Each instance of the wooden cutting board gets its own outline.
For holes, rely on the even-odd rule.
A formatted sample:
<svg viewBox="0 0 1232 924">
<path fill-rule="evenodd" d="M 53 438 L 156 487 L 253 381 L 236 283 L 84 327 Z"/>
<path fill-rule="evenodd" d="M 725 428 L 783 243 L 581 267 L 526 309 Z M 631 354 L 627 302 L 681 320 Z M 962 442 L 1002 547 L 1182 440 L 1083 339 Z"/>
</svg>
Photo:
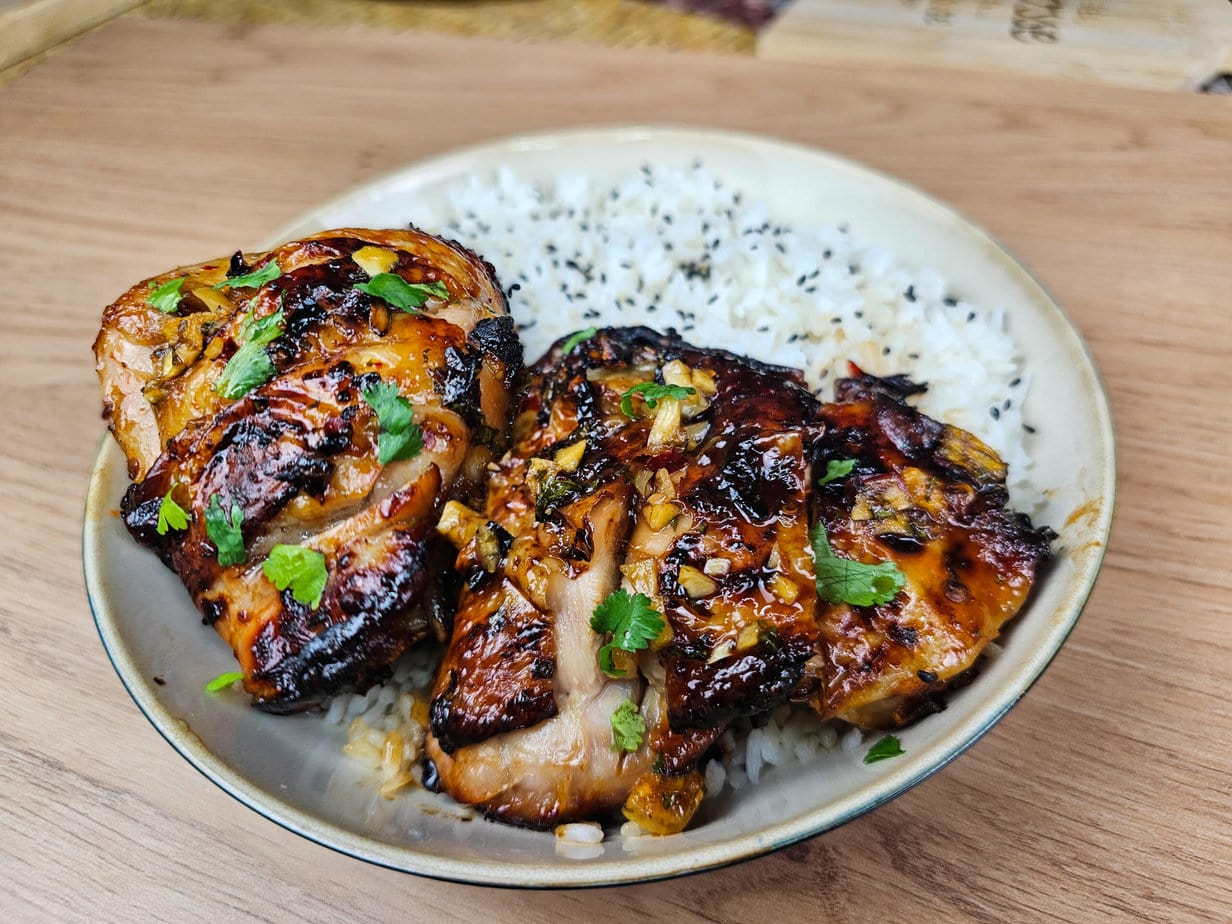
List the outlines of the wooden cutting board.
<svg viewBox="0 0 1232 924">
<path fill-rule="evenodd" d="M 15 64 L 106 21 L 139 4 L 143 0 L 0 0 L 0 69 Z"/>
<path fill-rule="evenodd" d="M 1226 922 L 1232 902 L 1232 829 L 1229 824 L 1232 526 L 1229 268 L 1232 264 L 1232 126 L 1226 100 L 992 75 L 975 81 L 947 69 L 778 65 L 729 57 L 267 27 L 251 29 L 122 19 L 76 42 L 0 91 L 0 392 L 0 678 L 0 918 L 7 921 L 610 921 L 1001 922 L 1123 920 Z M 415 159 L 497 136 L 561 126 L 612 122 L 701 124 L 757 132 L 831 149 L 916 183 L 986 226 L 1041 277 L 1086 336 L 1110 393 L 1119 451 L 1118 513 L 1102 577 L 1069 643 L 1020 705 L 964 756 L 913 791 L 840 829 L 748 864 L 665 883 L 578 893 L 501 892 L 417 879 L 337 855 L 273 825 L 212 786 L 163 742 L 122 689 L 97 639 L 81 580 L 82 497 L 103 430 L 90 349 L 102 306 L 134 281 L 174 265 L 255 245 L 305 208 Z"/>
<path fill-rule="evenodd" d="M 1195 89 L 1222 71 L 1232 71 L 1232 5 L 1218 0 L 796 0 L 758 40 L 757 56 L 773 60 L 899 66 L 941 65 L 996 72 L 1075 79 L 1159 89 Z"/>
</svg>

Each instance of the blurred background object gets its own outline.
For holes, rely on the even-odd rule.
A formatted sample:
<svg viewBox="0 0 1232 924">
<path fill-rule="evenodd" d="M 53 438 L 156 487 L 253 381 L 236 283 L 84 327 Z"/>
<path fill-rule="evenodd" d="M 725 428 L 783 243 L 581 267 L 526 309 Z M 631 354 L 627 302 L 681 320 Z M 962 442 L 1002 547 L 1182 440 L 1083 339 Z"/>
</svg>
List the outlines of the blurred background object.
<svg viewBox="0 0 1232 924">
<path fill-rule="evenodd" d="M 280 23 L 340 28 L 356 27 L 523 40 L 568 41 L 620 46 L 702 50 L 790 61 L 875 66 L 940 66 L 1163 89 L 1229 93 L 1232 83 L 1232 4 L 1216 0 L 451 0 L 0 0 L 0 70 L 25 59 L 127 11 L 144 17 L 250 24 Z"/>
<path fill-rule="evenodd" d="M 18 63 L 139 5 L 143 0 L 0 0 L 0 69 Z"/>
<path fill-rule="evenodd" d="M 1157 89 L 1200 89 L 1218 75 L 1232 70 L 1232 4 L 1218 0 L 797 0 L 758 38 L 757 53 L 760 58 L 806 62 L 835 62 L 935 65 L 1073 79 Z"/>
</svg>

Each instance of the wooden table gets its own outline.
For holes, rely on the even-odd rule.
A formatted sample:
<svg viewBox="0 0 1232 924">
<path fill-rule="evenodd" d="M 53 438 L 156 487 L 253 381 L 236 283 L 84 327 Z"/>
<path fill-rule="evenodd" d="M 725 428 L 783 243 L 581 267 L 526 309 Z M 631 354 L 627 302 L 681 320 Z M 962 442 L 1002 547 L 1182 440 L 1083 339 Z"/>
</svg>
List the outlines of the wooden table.
<svg viewBox="0 0 1232 924">
<path fill-rule="evenodd" d="M 122 21 L 84 39 L 0 92 L 0 384 L 4 385 L 0 469 L 0 672 L 5 706 L 0 738 L 0 917 L 11 920 L 598 920 L 640 915 L 701 920 L 937 921 L 1073 919 L 1227 920 L 1232 903 L 1232 710 L 1229 706 L 1232 398 L 1232 126 L 1224 100 L 925 72 L 858 72 L 714 58 L 413 37 Z M 576 894 L 502 892 L 415 879 L 333 854 L 262 819 L 199 777 L 146 723 L 113 674 L 91 625 L 80 574 L 79 537 L 84 489 L 102 430 L 89 348 L 102 305 L 135 280 L 175 264 L 254 245 L 306 206 L 421 155 L 520 130 L 610 121 L 708 124 L 769 133 L 826 147 L 916 182 L 984 223 L 1042 276 L 1088 337 L 1112 396 L 1122 469 L 1117 520 L 1102 579 L 1070 643 L 1024 702 L 965 757 L 911 793 L 848 826 L 761 860 L 675 882 Z"/>
</svg>

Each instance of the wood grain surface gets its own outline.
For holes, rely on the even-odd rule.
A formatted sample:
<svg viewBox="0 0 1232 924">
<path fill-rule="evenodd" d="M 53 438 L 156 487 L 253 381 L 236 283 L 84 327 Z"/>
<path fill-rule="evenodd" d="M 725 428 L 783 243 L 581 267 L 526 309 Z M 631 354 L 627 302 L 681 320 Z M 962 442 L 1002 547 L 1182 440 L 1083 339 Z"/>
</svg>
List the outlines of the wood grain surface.
<svg viewBox="0 0 1232 924">
<path fill-rule="evenodd" d="M 1232 709 L 1229 705 L 1232 454 L 1232 304 L 1232 123 L 1224 100 L 945 73 L 841 70 L 706 57 L 384 35 L 121 21 L 94 33 L 0 91 L 0 383 L 6 396 L 0 411 L 0 678 L 0 919 L 60 921 L 651 920 L 826 921 L 1227 920 L 1232 903 Z M 417 879 L 340 856 L 283 831 L 220 792 L 166 746 L 122 690 L 94 633 L 82 585 L 79 538 L 85 486 L 103 428 L 89 350 L 102 306 L 134 281 L 175 264 L 254 245 L 306 206 L 422 155 L 520 130 L 612 121 L 704 124 L 762 132 L 824 146 L 915 182 L 984 224 L 1041 275 L 1087 336 L 1111 393 L 1122 471 L 1116 523 L 1103 576 L 1071 640 L 1026 700 L 966 755 L 914 791 L 841 829 L 756 861 L 674 882 L 588 892 L 504 892 Z"/>
</svg>

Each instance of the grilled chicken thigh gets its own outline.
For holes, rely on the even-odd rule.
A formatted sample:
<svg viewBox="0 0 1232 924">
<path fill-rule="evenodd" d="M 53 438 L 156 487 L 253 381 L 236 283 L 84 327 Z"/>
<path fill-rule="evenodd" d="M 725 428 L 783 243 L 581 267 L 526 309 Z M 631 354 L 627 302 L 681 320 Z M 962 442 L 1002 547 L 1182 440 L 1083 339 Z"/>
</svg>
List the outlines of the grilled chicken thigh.
<svg viewBox="0 0 1232 924">
<path fill-rule="evenodd" d="M 835 554 L 865 563 L 892 561 L 903 577 L 903 588 L 887 603 L 872 606 L 830 605 L 821 608 L 818 643 L 822 687 L 810 701 L 822 718 L 836 717 L 866 728 L 899 726 L 941 707 L 936 693 L 962 676 L 1023 603 L 1056 534 L 1008 508 L 1005 463 L 974 435 L 931 419 L 912 408 L 904 399 L 924 389 L 902 378 L 878 379 L 852 367 L 853 377 L 836 383 L 836 402 L 821 408 L 825 431 L 818 448 L 823 459 L 855 462 L 848 475 L 818 487 L 814 495 L 815 514 Z"/>
<path fill-rule="evenodd" d="M 700 349 L 644 329 L 605 330 L 565 354 L 559 345 L 534 367 L 517 421 L 513 452 L 494 469 L 484 514 L 454 504 L 442 518 L 441 529 L 460 547 L 458 566 L 466 582 L 450 644 L 433 693 L 429 754 L 443 789 L 497 817 L 538 827 L 602 814 L 620 806 L 651 830 L 680 830 L 702 797 L 696 762 L 733 717 L 761 712 L 797 693 L 813 651 L 815 594 L 810 593 L 807 527 L 810 446 L 818 434 L 816 403 L 795 372 Z M 643 596 L 662 617 L 661 631 L 640 654 L 616 649 L 605 673 L 601 649 L 607 638 L 590 628 L 595 609 L 617 590 Z M 646 732 L 635 746 L 616 747 L 612 717 L 627 699 L 637 709 Z"/>
<path fill-rule="evenodd" d="M 180 575 L 202 614 L 233 647 L 256 705 L 274 711 L 300 710 L 342 690 L 372 683 L 427 628 L 419 601 L 428 582 L 426 567 L 438 506 L 450 492 L 474 490 L 487 463 L 499 453 L 506 428 L 509 390 L 520 369 L 520 347 L 492 268 L 464 248 L 415 231 L 368 231 L 343 229 L 286 244 L 272 251 L 182 268 L 134 287 L 106 310 L 95 347 L 108 421 L 135 479 L 121 506 L 128 529 Z M 266 557 L 289 546 L 295 559 L 323 562 L 325 575 L 317 600 L 289 580 L 281 591 L 266 573 Z M 168 517 L 177 507 L 186 513 L 180 529 Z"/>
</svg>

